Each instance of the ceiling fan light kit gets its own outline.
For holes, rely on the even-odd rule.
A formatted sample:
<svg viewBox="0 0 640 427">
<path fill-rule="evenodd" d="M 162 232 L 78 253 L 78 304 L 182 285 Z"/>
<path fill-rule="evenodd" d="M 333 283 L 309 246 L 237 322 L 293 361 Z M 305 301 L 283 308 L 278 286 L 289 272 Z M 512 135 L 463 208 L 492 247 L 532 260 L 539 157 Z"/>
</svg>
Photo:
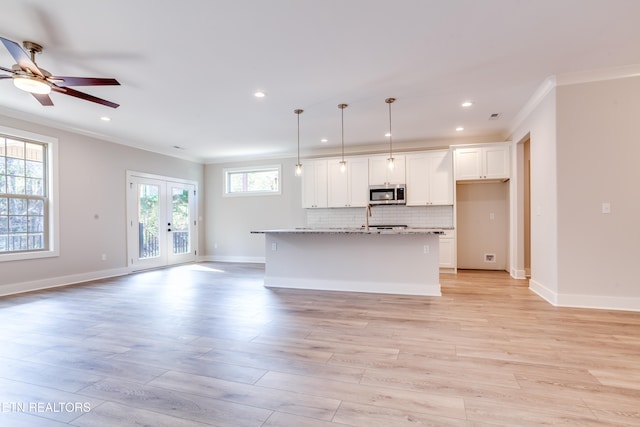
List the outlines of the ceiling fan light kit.
<svg viewBox="0 0 640 427">
<path fill-rule="evenodd" d="M 120 105 L 71 88 L 68 86 L 93 86 L 116 85 L 120 84 L 116 79 L 108 78 L 64 77 L 55 76 L 35 64 L 35 53 L 41 53 L 43 49 L 40 44 L 29 41 L 23 41 L 24 50 L 17 42 L 0 37 L 0 41 L 5 47 L 17 63 L 11 69 L 0 67 L 0 70 L 12 74 L 8 76 L 0 76 L 0 78 L 13 78 L 14 86 L 32 94 L 37 101 L 44 106 L 52 106 L 53 102 L 49 96 L 52 91 L 78 98 L 113 108 L 117 108 Z"/>
<path fill-rule="evenodd" d="M 21 75 L 17 74 L 13 76 L 13 80 L 14 86 L 24 91 L 35 94 L 49 94 L 51 91 L 51 87 L 47 81 L 35 76 L 29 75 Z"/>
</svg>

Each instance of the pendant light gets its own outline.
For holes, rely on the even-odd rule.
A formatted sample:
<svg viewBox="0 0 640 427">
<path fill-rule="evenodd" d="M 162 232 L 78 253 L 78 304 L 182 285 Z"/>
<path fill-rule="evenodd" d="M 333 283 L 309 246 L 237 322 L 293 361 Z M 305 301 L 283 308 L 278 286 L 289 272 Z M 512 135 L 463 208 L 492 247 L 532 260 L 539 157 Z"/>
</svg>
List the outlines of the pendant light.
<svg viewBox="0 0 640 427">
<path fill-rule="evenodd" d="M 395 166 L 394 161 L 393 155 L 392 140 L 392 135 L 391 122 L 392 124 L 391 115 L 391 104 L 397 99 L 393 98 L 389 98 L 385 99 L 385 101 L 388 105 L 389 111 L 389 158 L 387 159 L 388 165 L 389 170 L 393 170 Z"/>
<path fill-rule="evenodd" d="M 305 110 L 299 109 L 297 109 L 293 111 L 297 116 L 297 163 L 295 166 L 295 175 L 297 176 L 301 176 L 302 174 L 302 165 L 300 161 L 300 115 Z"/>
<path fill-rule="evenodd" d="M 340 167 L 340 172 L 343 173 L 346 171 L 346 162 L 344 156 L 344 109 L 349 106 L 348 105 L 343 103 L 338 105 L 338 107 L 341 111 L 341 128 L 342 150 L 342 159 L 339 163 Z"/>
</svg>

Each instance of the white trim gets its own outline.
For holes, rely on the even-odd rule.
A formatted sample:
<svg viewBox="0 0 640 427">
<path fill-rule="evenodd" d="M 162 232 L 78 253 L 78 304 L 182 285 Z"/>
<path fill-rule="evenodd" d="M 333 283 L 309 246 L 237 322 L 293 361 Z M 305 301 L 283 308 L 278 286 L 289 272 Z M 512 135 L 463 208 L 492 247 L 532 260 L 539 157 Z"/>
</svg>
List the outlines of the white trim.
<svg viewBox="0 0 640 427">
<path fill-rule="evenodd" d="M 433 285 L 410 283 L 399 283 L 346 281 L 342 280 L 323 280 L 280 277 L 270 277 L 266 276 L 264 282 L 264 286 L 271 288 L 288 288 L 299 289 L 349 292 L 378 293 L 400 295 L 433 296 L 441 296 L 441 291 L 440 284 Z"/>
<path fill-rule="evenodd" d="M 593 295 L 567 294 L 558 294 L 558 306 L 565 307 L 572 307 L 594 309 L 617 310 L 633 311 L 640 312 L 640 297 L 620 297 Z"/>
<path fill-rule="evenodd" d="M 556 86 L 557 85 L 555 76 L 549 76 L 544 80 L 529 99 L 524 105 L 511 122 L 509 128 L 509 135 L 513 135 L 523 122 Z"/>
<path fill-rule="evenodd" d="M 282 164 L 270 164 L 268 165 L 248 166 L 223 168 L 223 190 L 222 197 L 240 197 L 263 196 L 278 196 L 282 194 Z M 267 171 L 277 170 L 278 174 L 277 179 L 277 191 L 255 191 L 237 192 L 231 193 L 227 192 L 228 188 L 228 178 L 229 174 L 242 172 L 247 173 Z"/>
<path fill-rule="evenodd" d="M 77 284 L 90 281 L 126 275 L 132 271 L 127 268 L 119 268 L 115 269 L 105 270 L 50 278 L 18 283 L 4 285 L 0 285 L 0 296 L 4 296 L 17 294 Z"/>
<path fill-rule="evenodd" d="M 566 307 L 592 309 L 615 310 L 631 311 L 640 312 L 640 297 L 617 297 L 597 295 L 565 294 L 560 294 L 550 290 L 534 280 L 530 280 L 530 289 L 551 304 L 558 307 Z"/>
<path fill-rule="evenodd" d="M 219 262 L 242 263 L 258 263 L 265 264 L 265 257 L 259 257 L 237 256 L 224 256 L 208 255 L 197 258 L 199 262 Z"/>
<path fill-rule="evenodd" d="M 556 77 L 556 85 L 560 86 L 578 84 L 625 78 L 640 76 L 640 64 L 633 64 L 624 66 L 602 69 L 581 71 L 561 74 Z"/>
<path fill-rule="evenodd" d="M 18 129 L 2 126 L 0 126 L 0 134 L 25 140 L 29 140 L 45 144 L 47 152 L 48 190 L 48 205 L 49 213 L 48 223 L 49 231 L 47 237 L 49 240 L 49 249 L 42 251 L 13 252 L 0 254 L 0 262 L 56 257 L 60 255 L 59 197 L 58 152 L 58 140 L 57 138 Z"/>
<path fill-rule="evenodd" d="M 529 289 L 553 305 L 557 307 L 558 296 L 556 292 L 552 291 L 541 284 L 530 278 L 529 285 Z"/>
<path fill-rule="evenodd" d="M 512 268 L 510 272 L 511 277 L 512 277 L 515 279 L 526 279 L 526 271 L 522 269 L 520 269 Z"/>
</svg>

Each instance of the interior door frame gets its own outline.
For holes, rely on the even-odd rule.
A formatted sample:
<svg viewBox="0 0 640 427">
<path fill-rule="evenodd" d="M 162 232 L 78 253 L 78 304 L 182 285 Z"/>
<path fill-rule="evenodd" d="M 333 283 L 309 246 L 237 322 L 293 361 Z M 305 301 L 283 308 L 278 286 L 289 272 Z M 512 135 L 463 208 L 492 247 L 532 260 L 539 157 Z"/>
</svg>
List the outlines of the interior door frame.
<svg viewBox="0 0 640 427">
<path fill-rule="evenodd" d="M 198 244 L 198 205 L 197 201 L 198 185 L 196 181 L 135 171 L 126 170 L 126 207 L 127 211 L 126 218 L 127 264 L 133 271 L 153 268 L 157 268 L 175 264 L 193 262 L 197 260 Z M 191 216 L 189 220 L 190 224 L 190 229 L 191 248 L 188 254 L 173 255 L 167 254 L 172 245 L 166 243 L 165 248 L 167 253 L 162 254 L 155 262 L 144 262 L 139 260 L 138 253 L 137 200 L 137 188 L 133 188 L 132 182 L 141 179 L 163 183 L 165 187 L 165 204 L 167 208 L 161 216 L 166 215 L 171 206 L 171 196 L 167 190 L 171 183 L 193 187 Z M 168 241 L 170 235 L 167 227 L 160 227 L 167 230 L 164 236 Z M 131 192 L 135 191 L 135 197 Z"/>
</svg>

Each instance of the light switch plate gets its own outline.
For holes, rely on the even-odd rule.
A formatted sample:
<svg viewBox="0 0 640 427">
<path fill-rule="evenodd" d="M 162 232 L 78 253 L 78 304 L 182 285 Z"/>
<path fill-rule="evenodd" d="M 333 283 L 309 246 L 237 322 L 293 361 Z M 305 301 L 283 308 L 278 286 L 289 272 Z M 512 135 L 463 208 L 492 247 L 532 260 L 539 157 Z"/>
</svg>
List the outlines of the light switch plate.
<svg viewBox="0 0 640 427">
<path fill-rule="evenodd" d="M 609 202 L 603 202 L 602 205 L 601 210 L 603 214 L 610 214 L 611 212 L 611 207 Z"/>
</svg>

